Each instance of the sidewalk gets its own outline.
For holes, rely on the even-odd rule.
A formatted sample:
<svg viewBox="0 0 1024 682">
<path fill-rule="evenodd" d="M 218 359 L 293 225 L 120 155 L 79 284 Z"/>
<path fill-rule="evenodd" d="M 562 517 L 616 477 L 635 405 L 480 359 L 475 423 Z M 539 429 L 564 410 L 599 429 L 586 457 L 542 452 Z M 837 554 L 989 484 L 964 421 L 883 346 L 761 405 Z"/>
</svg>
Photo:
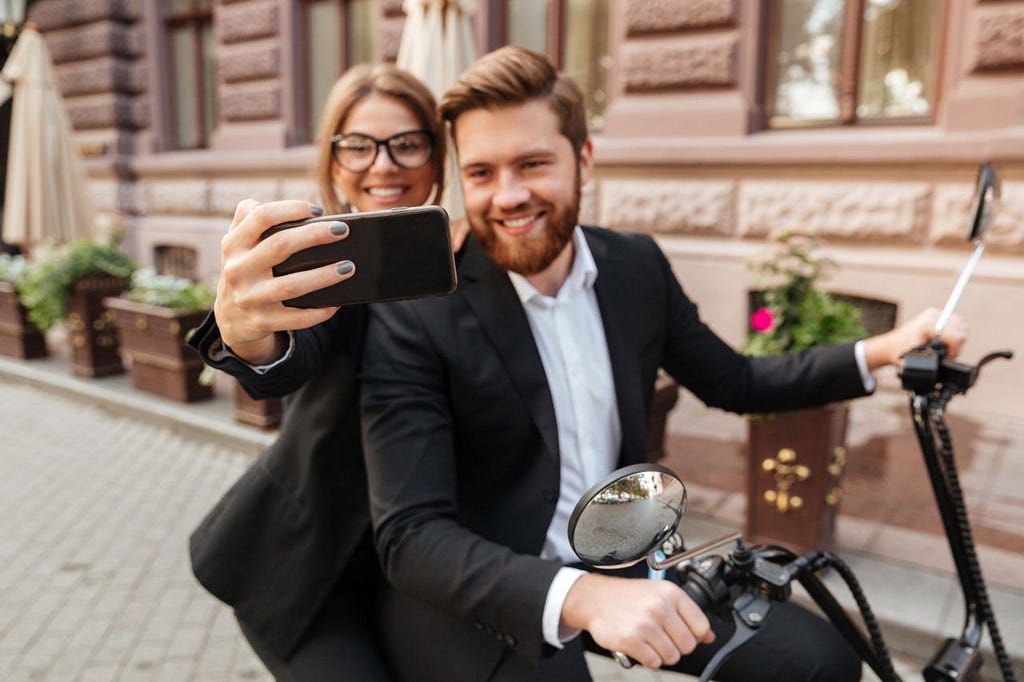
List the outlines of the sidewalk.
<svg viewBox="0 0 1024 682">
<path fill-rule="evenodd" d="M 199 588 L 188 569 L 186 543 L 191 527 L 274 435 L 233 423 L 228 398 L 182 406 L 132 390 L 127 376 L 90 380 L 72 377 L 62 359 L 22 362 L 0 358 L 0 428 L 4 434 L 0 457 L 0 519 L 0 680 L 65 682 L 269 680 L 239 634 L 230 612 Z M 897 528 L 889 521 L 843 515 L 840 525 L 840 552 L 856 572 L 906 679 L 920 679 L 918 671 L 944 638 L 960 630 L 955 580 L 938 559 L 944 549 L 941 539 L 926 532 Z M 1019 670 L 1024 656 L 1024 565 L 1020 554 L 982 545 L 982 561 L 1003 635 Z M 742 498 L 704 482 L 688 482 L 692 510 L 684 518 L 683 531 L 691 545 L 741 526 Z M 625 671 L 598 656 L 588 659 L 598 682 L 672 682 L 685 676 L 641 670 Z M 842 604 L 853 605 L 844 586 L 833 585 Z M 985 679 L 998 679 L 998 667 L 987 661 Z M 899 560 L 891 554 L 895 543 L 900 546 Z"/>
</svg>

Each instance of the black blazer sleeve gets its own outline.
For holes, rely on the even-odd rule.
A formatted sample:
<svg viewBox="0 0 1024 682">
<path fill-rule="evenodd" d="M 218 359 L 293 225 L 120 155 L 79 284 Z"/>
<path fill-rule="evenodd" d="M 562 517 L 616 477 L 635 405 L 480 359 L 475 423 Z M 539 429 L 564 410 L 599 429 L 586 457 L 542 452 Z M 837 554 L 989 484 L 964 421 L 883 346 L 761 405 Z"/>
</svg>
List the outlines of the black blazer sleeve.
<svg viewBox="0 0 1024 682">
<path fill-rule="evenodd" d="M 361 373 L 364 444 L 377 549 L 386 577 L 399 592 L 405 592 L 487 632 L 500 633 L 503 641 L 536 663 L 545 651 L 541 625 L 545 595 L 561 564 L 539 558 L 540 545 L 528 549 L 512 536 L 518 534 L 542 540 L 550 514 L 537 514 L 528 501 L 539 496 L 541 474 L 529 470 L 531 457 L 514 443 L 505 442 L 498 451 L 462 440 L 460 457 L 491 458 L 495 473 L 509 466 L 508 484 L 498 487 L 481 483 L 477 488 L 460 469 L 487 465 L 478 459 L 473 465 L 456 459 L 456 439 L 469 438 L 474 425 L 453 431 L 452 395 L 462 393 L 455 384 L 484 353 L 468 359 L 473 352 L 455 331 L 455 339 L 446 334 L 461 327 L 445 318 L 460 303 L 452 297 L 444 300 L 371 306 Z M 477 395 L 462 395 L 480 409 L 501 411 L 503 407 Z M 469 501 L 481 489 L 487 489 L 484 499 Z M 460 370 L 446 365 L 466 359 Z"/>
</svg>

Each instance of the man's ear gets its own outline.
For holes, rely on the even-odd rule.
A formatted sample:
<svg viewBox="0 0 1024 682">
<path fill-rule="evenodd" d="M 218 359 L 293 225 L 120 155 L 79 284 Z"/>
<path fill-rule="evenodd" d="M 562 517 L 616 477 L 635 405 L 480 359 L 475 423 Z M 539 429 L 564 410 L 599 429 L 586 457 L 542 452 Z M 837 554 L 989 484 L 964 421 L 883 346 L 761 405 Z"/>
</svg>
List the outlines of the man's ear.
<svg viewBox="0 0 1024 682">
<path fill-rule="evenodd" d="M 589 137 L 584 143 L 580 150 L 578 157 L 579 174 L 581 186 L 586 185 L 591 178 L 593 169 L 593 147 L 592 142 Z"/>
</svg>

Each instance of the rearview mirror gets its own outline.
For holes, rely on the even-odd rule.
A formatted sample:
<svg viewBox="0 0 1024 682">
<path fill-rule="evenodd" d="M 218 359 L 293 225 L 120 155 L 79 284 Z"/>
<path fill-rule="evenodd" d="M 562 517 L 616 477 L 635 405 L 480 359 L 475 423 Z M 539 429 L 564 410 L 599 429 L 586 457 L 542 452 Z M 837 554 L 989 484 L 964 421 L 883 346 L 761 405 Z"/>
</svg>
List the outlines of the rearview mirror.
<svg viewBox="0 0 1024 682">
<path fill-rule="evenodd" d="M 686 491 L 684 485 L 670 469 L 656 464 L 637 464 L 617 470 L 588 490 L 578 502 L 569 520 L 568 533 L 571 546 L 583 562 L 598 568 L 619 568 L 633 565 L 643 560 L 675 532 L 686 506 Z"/>
</svg>

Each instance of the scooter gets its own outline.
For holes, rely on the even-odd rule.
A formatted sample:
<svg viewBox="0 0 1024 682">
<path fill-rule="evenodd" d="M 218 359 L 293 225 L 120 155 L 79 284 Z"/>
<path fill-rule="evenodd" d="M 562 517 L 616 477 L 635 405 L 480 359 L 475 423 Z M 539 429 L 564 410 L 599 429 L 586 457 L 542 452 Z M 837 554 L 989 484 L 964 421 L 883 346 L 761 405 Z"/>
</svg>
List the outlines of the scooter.
<svg viewBox="0 0 1024 682">
<path fill-rule="evenodd" d="M 797 580 L 868 666 L 885 682 L 900 680 L 873 612 L 851 568 L 832 552 L 810 552 L 799 556 L 784 547 L 772 545 L 749 546 L 738 531 L 685 551 L 678 529 L 686 504 L 686 488 L 675 472 L 658 464 L 639 464 L 617 470 L 588 490 L 577 503 L 568 526 L 570 545 L 583 562 L 597 568 L 623 568 L 645 560 L 656 573 L 672 567 L 682 572 L 680 584 L 697 605 L 735 623 L 735 632 L 706 665 L 699 682 L 709 681 L 731 654 L 757 634 L 770 617 L 773 603 L 789 600 L 793 581 Z M 982 663 L 979 648 L 984 632 L 988 631 L 1004 682 L 1016 682 L 987 594 L 956 469 L 952 442 L 944 418 L 945 405 L 956 395 L 964 393 L 976 383 L 980 369 L 991 360 L 1013 357 L 1010 351 L 991 352 L 973 366 L 951 361 L 940 337 L 984 249 L 983 234 L 994 213 L 1000 194 L 999 180 L 992 166 L 986 162 L 979 170 L 976 193 L 969 219 L 967 238 L 975 247 L 937 321 L 934 340 L 902 357 L 900 376 L 903 387 L 909 391 L 911 414 L 960 583 L 966 617 L 960 637 L 947 639 L 922 671 L 926 682 L 960 682 L 978 679 Z M 833 568 L 844 580 L 857 604 L 866 634 L 852 619 L 817 575 L 826 568 Z M 619 651 L 612 654 L 623 667 L 632 667 L 633 661 Z M 727 555 L 708 555 L 713 549 L 735 543 Z"/>
</svg>

